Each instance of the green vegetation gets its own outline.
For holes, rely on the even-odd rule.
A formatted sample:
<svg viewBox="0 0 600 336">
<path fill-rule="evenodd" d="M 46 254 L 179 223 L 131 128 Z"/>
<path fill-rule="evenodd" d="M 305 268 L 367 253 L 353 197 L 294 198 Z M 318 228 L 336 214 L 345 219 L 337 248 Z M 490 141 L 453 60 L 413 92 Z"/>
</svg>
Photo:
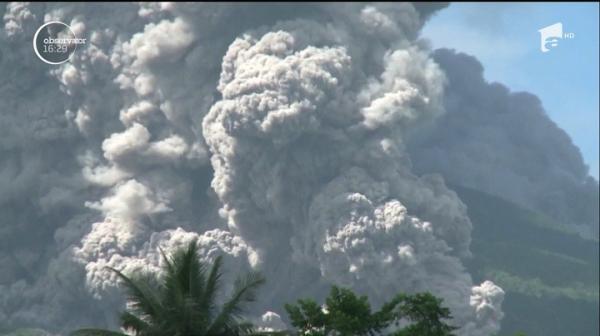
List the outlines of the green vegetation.
<svg viewBox="0 0 600 336">
<path fill-rule="evenodd" d="M 333 286 L 325 304 L 326 309 L 324 309 L 312 299 L 299 300 L 296 306 L 289 304 L 285 306 L 293 326 L 297 328 L 299 335 L 314 336 L 363 336 L 378 335 L 401 336 L 453 336 L 452 331 L 457 329 L 444 322 L 451 317 L 449 310 L 441 305 L 442 301 L 427 292 L 413 295 L 398 294 L 390 301 L 384 304 L 379 311 L 372 313 L 370 305 L 366 296 L 357 297 L 351 290 Z M 394 332 L 386 333 L 386 329 L 397 324 L 402 319 L 412 322 L 409 326 Z"/>
<path fill-rule="evenodd" d="M 546 285 L 545 283 L 538 278 L 527 279 L 512 275 L 503 271 L 491 270 L 486 272 L 488 278 L 492 278 L 503 286 L 503 289 L 538 298 L 545 297 L 553 298 L 556 297 L 564 297 L 576 300 L 582 300 L 592 302 L 598 302 L 598 291 L 593 290 L 585 286 L 581 283 L 572 284 L 571 287 L 554 287 Z"/>
<path fill-rule="evenodd" d="M 285 306 L 292 324 L 298 331 L 266 332 L 256 331 L 254 326 L 243 319 L 242 304 L 254 301 L 257 288 L 266 281 L 257 273 L 250 273 L 236 281 L 235 288 L 230 298 L 218 310 L 215 302 L 216 294 L 220 284 L 222 260 L 219 256 L 210 269 L 200 263 L 195 240 L 186 247 L 176 251 L 172 257 L 167 257 L 163 252 L 164 264 L 164 277 L 160 280 L 151 274 L 141 273 L 129 277 L 111 268 L 120 278 L 128 294 L 128 307 L 120 316 L 121 325 L 124 330 L 139 336 L 194 336 L 198 335 L 225 336 L 260 335 L 351 336 L 373 336 L 377 335 L 398 336 L 453 336 L 454 327 L 446 323 L 451 317 L 449 309 L 442 306 L 442 301 L 427 292 L 411 295 L 399 293 L 377 311 L 373 312 L 366 296 L 358 296 L 348 289 L 333 286 L 323 307 L 311 299 L 298 300 L 297 304 L 289 304 Z M 71 336 L 124 336 L 121 332 L 98 329 L 82 329 L 72 333 Z M 389 331 L 391 327 L 398 329 L 400 320 L 409 324 L 398 330 Z"/>
<path fill-rule="evenodd" d="M 455 328 L 445 323 L 451 317 L 440 300 L 426 293 L 412 295 L 398 294 L 376 311 L 372 311 L 367 297 L 358 296 L 348 289 L 333 287 L 323 306 L 310 299 L 304 299 L 285 306 L 295 331 L 277 332 L 259 332 L 242 317 L 244 305 L 256 299 L 257 289 L 265 281 L 259 274 L 251 273 L 239 279 L 231 296 L 221 306 L 217 306 L 216 293 L 220 286 L 222 259 L 218 257 L 212 265 L 202 265 L 199 260 L 194 242 L 186 248 L 175 252 L 172 257 L 163 256 L 165 262 L 164 277 L 159 280 L 150 274 L 135 274 L 129 277 L 115 270 L 128 294 L 129 307 L 120 316 L 122 328 L 136 335 L 278 335 L 337 336 L 354 335 L 431 336 L 450 336 Z M 503 307 L 505 314 L 500 335 L 522 336 L 521 330 L 530 335 L 558 336 L 571 335 L 595 335 L 599 333 L 598 320 L 598 275 L 600 266 L 598 240 L 584 239 L 546 217 L 496 197 L 467 188 L 453 187 L 468 207 L 469 216 L 474 224 L 472 250 L 474 257 L 466 264 L 477 283 L 490 278 L 507 291 Z M 0 330 L 0 335 L 11 336 L 45 335 L 43 331 L 35 329 L 4 330 Z M 94 329 L 74 331 L 73 336 L 97 335 L 125 335 L 119 332 Z M 399 331 L 390 332 L 388 327 L 396 327 L 400 319 L 411 323 Z"/>
<path fill-rule="evenodd" d="M 232 294 L 218 310 L 216 304 L 216 295 L 220 285 L 222 261 L 221 257 L 217 258 L 209 271 L 199 260 L 196 242 L 192 241 L 187 248 L 176 251 L 171 258 L 163 254 L 165 275 L 161 283 L 152 274 L 139 274 L 131 278 L 111 268 L 120 278 L 128 294 L 128 309 L 120 314 L 121 327 L 138 335 L 153 336 L 175 335 L 188 336 L 248 335 L 253 333 L 252 325 L 242 320 L 243 304 L 255 301 L 257 288 L 266 281 L 258 273 L 250 273 L 236 280 L 234 289 Z M 114 336 L 125 334 L 99 329 L 83 329 L 72 333 L 72 336 Z"/>
<path fill-rule="evenodd" d="M 546 216 L 520 207 L 503 199 L 478 191 L 452 185 L 468 208 L 468 213 L 473 223 L 472 241 L 471 248 L 474 258 L 466 264 L 476 283 L 488 279 L 493 280 L 507 292 L 503 306 L 505 316 L 502 322 L 502 335 L 508 335 L 522 330 L 529 335 L 557 336 L 572 335 L 599 335 L 598 315 L 599 287 L 599 248 L 598 241 L 594 239 L 584 239 L 574 232 L 570 231 Z"/>
</svg>

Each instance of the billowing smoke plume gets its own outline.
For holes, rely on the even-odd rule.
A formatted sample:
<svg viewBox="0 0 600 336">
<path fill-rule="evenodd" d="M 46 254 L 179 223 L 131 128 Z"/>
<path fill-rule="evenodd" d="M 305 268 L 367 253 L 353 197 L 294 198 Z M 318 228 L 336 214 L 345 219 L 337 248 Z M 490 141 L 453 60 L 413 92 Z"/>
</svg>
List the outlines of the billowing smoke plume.
<svg viewBox="0 0 600 336">
<path fill-rule="evenodd" d="M 598 208 L 599 193 L 598 182 L 589 176 L 589 169 L 584 163 L 580 152 L 565 132 L 548 118 L 537 96 L 524 92 L 511 92 L 501 84 L 484 82 L 482 65 L 473 57 L 448 50 L 437 50 L 433 56 L 447 75 L 449 84 L 445 92 L 444 104 L 446 111 L 445 115 L 433 121 L 433 125 L 418 134 L 410 147 L 411 156 L 417 172 L 440 172 L 448 182 L 489 192 L 547 214 L 566 227 L 573 228 L 585 235 L 598 236 L 599 213 Z"/>
<path fill-rule="evenodd" d="M 115 311 L 123 304 L 115 276 L 103 268 L 108 265 L 129 272 L 139 269 L 160 270 L 159 246 L 168 251 L 197 238 L 204 261 L 225 254 L 229 277 L 251 268 L 263 271 L 269 280 L 253 314 L 266 330 L 281 328 L 282 304 L 303 296 L 323 296 L 331 284 L 350 286 L 380 303 L 396 291 L 430 291 L 444 298 L 463 336 L 487 336 L 499 330 L 503 291 L 492 283 L 474 284 L 461 263 L 469 255 L 471 224 L 464 205 L 443 179 L 487 190 L 526 179 L 536 168 L 546 172 L 532 190 L 518 194 L 515 186 L 502 186 L 501 195 L 541 209 L 553 208 L 538 196 L 549 191 L 558 198 L 583 193 L 588 187 L 575 188 L 588 174 L 570 145 L 543 134 L 558 131 L 541 113 L 529 95 L 510 95 L 503 88 L 483 83 L 478 65 L 468 58 L 441 51 L 432 55 L 418 38 L 421 27 L 439 5 L 383 4 L 238 5 L 153 3 L 135 4 L 44 4 L 12 3 L 0 5 L 5 27 L 0 32 L 0 264 L 0 320 L 9 326 L 30 325 L 61 333 L 85 325 L 115 327 Z M 67 23 L 89 42 L 75 52 L 71 62 L 52 68 L 36 59 L 31 49 L 31 36 L 43 22 L 55 19 Z M 516 151 L 542 147 L 544 167 L 511 163 Z M 513 128 L 516 116 L 525 117 L 541 131 L 532 135 Z M 497 159 L 480 156 L 498 151 L 508 163 L 496 167 Z M 457 138 L 463 127 L 474 137 L 463 145 Z M 569 207 L 555 210 L 566 216 L 574 213 Z M 493 130 L 488 139 L 482 124 Z M 504 137 L 524 145 L 513 147 Z"/>
</svg>

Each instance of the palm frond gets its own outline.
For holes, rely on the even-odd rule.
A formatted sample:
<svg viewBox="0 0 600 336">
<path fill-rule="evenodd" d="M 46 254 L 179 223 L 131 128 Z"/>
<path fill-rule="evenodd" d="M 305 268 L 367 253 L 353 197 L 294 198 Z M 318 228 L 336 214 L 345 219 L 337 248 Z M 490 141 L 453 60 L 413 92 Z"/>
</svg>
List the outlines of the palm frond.
<svg viewBox="0 0 600 336">
<path fill-rule="evenodd" d="M 190 296 L 197 296 L 203 291 L 205 280 L 205 267 L 199 260 L 196 240 L 193 240 L 188 246 L 188 248 L 182 253 L 175 253 L 174 264 L 176 270 L 177 270 L 180 283 L 182 286 Z"/>
<path fill-rule="evenodd" d="M 119 271 L 111 267 L 106 267 L 109 269 L 118 275 L 118 276 L 124 284 L 129 293 L 128 298 L 129 303 L 132 305 L 133 310 L 142 315 L 146 315 L 154 320 L 158 320 L 163 312 L 159 298 L 155 295 L 153 289 L 149 286 L 148 281 L 138 281 L 139 279 L 130 278 Z"/>
<path fill-rule="evenodd" d="M 235 319 L 226 324 L 223 333 L 227 335 L 238 336 L 246 336 L 255 335 L 256 331 L 255 327 L 251 323 L 247 322 L 240 322 Z"/>
<path fill-rule="evenodd" d="M 148 323 L 135 315 L 129 312 L 125 311 L 120 316 L 121 326 L 126 329 L 135 331 L 138 334 L 145 331 L 150 331 L 151 327 Z"/>
<path fill-rule="evenodd" d="M 168 256 L 166 254 L 163 249 L 159 246 L 158 248 L 160 252 L 162 258 L 165 264 L 165 273 L 173 272 L 173 266 L 171 258 Z"/>
<path fill-rule="evenodd" d="M 205 287 L 206 275 L 205 267 L 199 260 L 197 245 L 197 241 L 193 239 L 186 248 L 177 250 L 170 259 L 165 256 L 166 266 L 166 272 L 163 284 L 164 291 L 162 294 L 163 301 L 167 309 L 167 314 L 166 318 L 170 320 L 172 325 L 178 330 L 198 329 L 202 324 L 206 325 L 207 319 L 203 318 L 198 314 L 200 303 L 197 298 L 201 297 Z"/>
<path fill-rule="evenodd" d="M 224 304 L 219 314 L 213 322 L 208 332 L 209 334 L 218 332 L 222 330 L 226 330 L 230 331 L 239 330 L 243 325 L 238 322 L 241 317 L 242 309 L 242 304 L 255 301 L 256 297 L 256 293 L 259 286 L 265 283 L 265 279 L 260 273 L 254 272 L 250 272 L 244 277 L 236 279 L 232 296 Z"/>
<path fill-rule="evenodd" d="M 184 295 L 199 296 L 203 290 L 205 282 L 205 266 L 200 262 L 198 257 L 196 240 L 193 240 L 185 250 L 177 250 L 169 261 L 165 256 L 167 263 L 166 275 L 164 283 L 167 293 L 164 294 L 168 296 L 174 295 L 179 298 L 179 303 Z"/>
<path fill-rule="evenodd" d="M 218 256 L 214 261 L 205 284 L 203 292 L 201 296 L 197 298 L 200 310 L 199 313 L 203 315 L 208 319 L 212 318 L 213 312 L 216 306 L 215 301 L 217 293 L 218 293 L 219 283 L 222 276 L 221 267 L 222 269 L 223 260 L 222 256 Z"/>
<path fill-rule="evenodd" d="M 258 332 L 251 323 L 242 320 L 243 304 L 255 301 L 258 287 L 266 281 L 259 273 L 252 272 L 236 280 L 233 292 L 218 311 L 216 301 L 222 276 L 223 256 L 218 256 L 210 267 L 201 262 L 196 241 L 194 240 L 185 248 L 179 248 L 172 255 L 168 255 L 159 247 L 164 263 L 163 267 L 164 277 L 158 278 L 149 273 L 138 273 L 128 276 L 113 268 L 106 267 L 118 276 L 122 286 L 127 290 L 128 308 L 119 315 L 122 329 L 137 335 L 150 336 L 161 336 L 222 335 L 237 336 L 282 335 L 284 334 Z M 74 332 L 70 336 L 128 336 L 123 333 L 99 329 L 82 329 Z"/>
</svg>

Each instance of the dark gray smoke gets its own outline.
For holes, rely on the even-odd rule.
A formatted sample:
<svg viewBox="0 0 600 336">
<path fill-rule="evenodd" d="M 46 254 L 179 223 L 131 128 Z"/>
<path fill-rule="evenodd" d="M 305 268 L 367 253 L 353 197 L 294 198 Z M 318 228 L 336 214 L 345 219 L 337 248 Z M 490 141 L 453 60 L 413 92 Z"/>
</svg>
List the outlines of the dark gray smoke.
<svg viewBox="0 0 600 336">
<path fill-rule="evenodd" d="M 491 101 L 504 102 L 506 114 L 529 110 L 530 98 L 494 99 L 476 69 L 469 72 L 468 62 L 455 69 L 449 64 L 462 58 L 441 51 L 433 55 L 417 37 L 427 18 L 444 5 L 434 4 L 203 4 L 158 3 L 124 4 L 43 4 L 11 3 L 0 5 L 5 27 L 0 30 L 0 287 L 0 321 L 10 327 L 29 325 L 60 333 L 85 325 L 115 327 L 115 311 L 123 305 L 116 278 L 103 267 L 112 266 L 127 272 L 141 269 L 160 270 L 159 246 L 169 251 L 197 237 L 204 261 L 224 253 L 230 274 L 252 268 L 262 270 L 270 280 L 254 313 L 264 328 L 282 328 L 281 305 L 302 296 L 322 296 L 332 283 L 350 286 L 380 302 L 395 291 L 431 291 L 447 300 L 462 336 L 487 336 L 499 330 L 503 290 L 492 283 L 474 284 L 461 261 L 470 256 L 471 224 L 464 205 L 443 179 L 462 184 L 461 176 L 440 161 L 439 147 L 456 143 L 459 135 L 436 131 L 439 119 L 474 132 L 485 119 L 459 109 L 471 101 L 490 115 L 500 107 Z M 66 64 L 51 68 L 37 59 L 31 49 L 31 36 L 44 21 L 60 20 L 71 25 L 76 35 L 89 39 Z M 549 191 L 563 192 L 586 175 L 561 139 L 545 144 L 546 139 L 520 134 L 523 144 L 547 153 L 545 185 L 557 176 L 566 176 Z M 512 156 L 503 142 L 474 138 L 488 147 L 470 157 L 473 172 L 495 164 L 496 158 L 479 156 L 496 150 Z M 488 177 L 522 175 L 526 165 L 506 164 Z M 501 195 L 534 205 L 543 187 L 533 193 Z M 495 137 L 514 131 L 508 123 L 494 123 Z M 540 117 L 530 116 L 531 123 L 542 130 L 553 126 Z M 521 183 L 507 178 L 505 183 Z"/>
<path fill-rule="evenodd" d="M 524 92 L 510 92 L 508 88 L 498 83 L 487 83 L 483 77 L 483 67 L 474 57 L 441 48 L 432 55 L 447 75 L 448 83 L 444 98 L 445 115 L 437 119 L 424 131 L 418 133 L 410 147 L 411 157 L 417 171 L 421 173 L 439 172 L 451 183 L 467 186 L 494 194 L 547 214 L 568 228 L 575 229 L 585 235 L 598 237 L 599 210 L 598 206 L 599 190 L 597 181 L 592 178 L 579 150 L 564 131 L 548 118 L 537 96 Z"/>
</svg>

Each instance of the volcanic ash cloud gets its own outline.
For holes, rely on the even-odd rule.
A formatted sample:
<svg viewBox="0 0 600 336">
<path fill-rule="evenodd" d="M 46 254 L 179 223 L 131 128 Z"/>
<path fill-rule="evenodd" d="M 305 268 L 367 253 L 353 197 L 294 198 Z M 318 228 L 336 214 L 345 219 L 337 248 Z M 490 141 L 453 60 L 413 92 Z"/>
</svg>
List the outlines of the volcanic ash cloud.
<svg viewBox="0 0 600 336">
<path fill-rule="evenodd" d="M 219 88 L 223 98 L 212 107 L 203 122 L 203 133 L 212 155 L 211 160 L 215 173 L 212 186 L 223 204 L 221 211 L 232 231 L 239 234 L 258 252 L 265 269 L 293 267 L 319 270 L 321 284 L 335 283 L 355 287 L 381 303 L 391 292 L 429 290 L 446 299 L 465 335 L 486 335 L 497 329 L 502 314 L 499 308 L 504 293 L 490 282 L 473 288 L 470 277 L 463 269 L 459 257 L 468 251 L 470 223 L 459 200 L 434 176 L 420 178 L 412 174 L 403 149 L 402 134 L 420 121 L 437 117 L 444 76 L 435 64 L 416 48 L 395 51 L 386 56 L 383 73 L 356 85 L 351 53 L 342 46 L 313 47 L 294 34 L 281 31 L 267 33 L 258 39 L 250 36 L 235 40 L 224 57 Z M 404 201 L 425 217 L 436 219 L 431 222 L 410 215 Z M 301 282 L 306 279 L 288 278 L 288 283 Z M 487 303 L 489 313 L 479 313 Z"/>
<path fill-rule="evenodd" d="M 250 269 L 262 270 L 269 280 L 253 314 L 268 328 L 281 328 L 282 304 L 304 296 L 324 296 L 331 284 L 350 285 L 379 303 L 398 291 L 431 291 L 445 299 L 464 335 L 489 335 L 499 329 L 503 291 L 491 282 L 475 285 L 460 260 L 470 256 L 471 224 L 464 205 L 437 174 L 415 175 L 406 142 L 444 114 L 446 75 L 416 37 L 425 21 L 440 5 L 383 4 L 324 4 L 267 6 L 200 4 L 41 4 L 13 3 L 0 6 L 5 25 L 0 35 L 0 131 L 0 193 L 1 225 L 0 266 L 7 271 L 0 275 L 0 319 L 12 326 L 33 325 L 64 333 L 74 328 L 93 325 L 115 327 L 114 311 L 123 305 L 116 277 L 104 268 L 108 265 L 127 272 L 143 269 L 160 271 L 159 246 L 169 251 L 197 238 L 203 260 L 210 261 L 218 254 L 226 255 L 229 276 Z M 53 19 L 64 21 L 90 42 L 76 51 L 71 62 L 49 69 L 32 54 L 30 37 L 40 24 Z"/>
<path fill-rule="evenodd" d="M 485 82 L 483 75 L 483 67 L 474 57 L 441 48 L 432 55 L 447 75 L 448 83 L 444 98 L 445 114 L 415 136 L 409 147 L 416 171 L 441 173 L 448 182 L 484 191 L 546 214 L 566 228 L 578 230 L 585 236 L 598 237 L 599 217 L 598 209 L 599 190 L 597 181 L 592 178 L 580 152 L 565 131 L 559 128 L 548 116 L 537 96 L 526 92 L 512 92 L 502 84 Z"/>
</svg>

